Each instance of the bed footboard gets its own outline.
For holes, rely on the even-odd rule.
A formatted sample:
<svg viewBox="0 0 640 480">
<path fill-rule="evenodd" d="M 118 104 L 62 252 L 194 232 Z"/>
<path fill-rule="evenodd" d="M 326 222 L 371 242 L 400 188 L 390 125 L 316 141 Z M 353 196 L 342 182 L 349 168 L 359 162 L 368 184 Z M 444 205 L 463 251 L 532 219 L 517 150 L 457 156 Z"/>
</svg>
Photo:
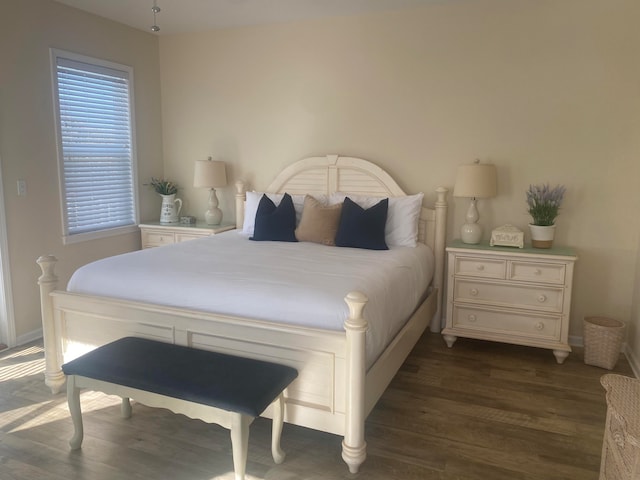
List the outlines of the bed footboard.
<svg viewBox="0 0 640 480">
<path fill-rule="evenodd" d="M 366 374 L 365 337 L 368 325 L 362 314 L 364 308 L 368 300 L 367 296 L 360 292 L 351 292 L 345 298 L 350 314 L 344 325 L 347 340 L 346 353 L 346 387 L 345 432 L 342 447 L 342 458 L 348 466 L 351 473 L 357 473 L 360 466 L 366 458 L 366 447 L 364 427 L 367 414 L 365 408 L 365 384 Z"/>
<path fill-rule="evenodd" d="M 38 279 L 38 284 L 40 288 L 40 295 L 44 350 L 45 350 L 45 383 L 52 391 L 55 394 L 59 392 L 63 386 L 66 378 L 61 368 L 62 362 L 61 337 L 55 324 L 55 319 L 52 299 L 50 294 L 56 289 L 58 279 L 54 272 L 54 268 L 57 261 L 56 257 L 51 255 L 46 255 L 38 258 L 37 262 L 42 270 L 42 274 Z"/>
<path fill-rule="evenodd" d="M 288 390 L 285 421 L 343 436 L 342 457 L 352 473 L 356 473 L 366 457 L 365 427 L 366 410 L 366 369 L 365 340 L 368 325 L 362 313 L 368 299 L 362 292 L 351 292 L 345 298 L 350 313 L 344 325 L 345 332 L 328 332 L 268 325 L 248 319 L 229 318 L 194 311 L 166 308 L 144 304 L 56 291 L 57 277 L 54 271 L 57 259 L 49 254 L 36 260 L 43 272 L 39 279 L 45 358 L 45 383 L 54 394 L 59 393 L 64 385 L 66 378 L 61 369 L 63 363 L 84 352 L 73 351 L 73 344 L 90 336 L 91 341 L 90 349 L 124 336 L 142 336 L 194 347 L 214 350 L 287 364 L 299 370 L 300 376 Z M 319 398 L 318 389 L 324 389 L 325 397 Z"/>
</svg>

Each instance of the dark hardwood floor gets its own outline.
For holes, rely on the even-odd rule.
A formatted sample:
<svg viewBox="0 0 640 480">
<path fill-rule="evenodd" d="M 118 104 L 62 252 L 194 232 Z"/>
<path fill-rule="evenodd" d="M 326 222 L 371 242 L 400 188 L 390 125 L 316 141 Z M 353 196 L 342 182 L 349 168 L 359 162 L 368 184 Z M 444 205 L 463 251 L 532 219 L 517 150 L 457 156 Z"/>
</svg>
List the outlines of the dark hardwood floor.
<svg viewBox="0 0 640 480">
<path fill-rule="evenodd" d="M 359 474 L 351 475 L 340 457 L 340 437 L 290 425 L 284 427 L 282 445 L 288 456 L 282 465 L 273 464 L 270 454 L 270 421 L 258 418 L 251 428 L 246 479 L 299 479 L 471 479 L 512 480 L 597 479 L 606 409 L 604 393 L 598 379 L 608 371 L 583 364 L 581 351 L 576 348 L 563 365 L 557 365 L 551 351 L 461 339 L 449 350 L 439 335 L 425 334 L 367 420 L 368 457 Z M 81 451 L 70 451 L 67 443 L 73 432 L 64 394 L 53 396 L 43 383 L 44 362 L 41 348 L 36 344 L 0 353 L 0 480 L 59 479 L 115 480 L 134 479 L 226 480 L 233 479 L 230 438 L 226 429 L 135 403 L 132 419 L 121 419 L 119 398 L 92 392 L 82 393 L 85 438 Z M 614 372 L 633 376 L 627 361 L 621 356 Z"/>
</svg>

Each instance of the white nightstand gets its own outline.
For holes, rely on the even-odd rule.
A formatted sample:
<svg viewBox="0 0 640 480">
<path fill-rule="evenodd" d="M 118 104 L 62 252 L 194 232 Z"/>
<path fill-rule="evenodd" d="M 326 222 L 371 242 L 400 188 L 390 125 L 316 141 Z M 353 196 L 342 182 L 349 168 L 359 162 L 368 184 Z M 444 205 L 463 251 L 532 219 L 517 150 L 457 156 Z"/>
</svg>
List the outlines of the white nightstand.
<svg viewBox="0 0 640 480">
<path fill-rule="evenodd" d="M 448 282 L 446 326 L 442 332 L 445 341 L 450 348 L 459 336 L 552 349 L 558 363 L 562 363 L 571 351 L 568 338 L 573 271 L 577 256 L 571 248 L 559 247 L 548 249 L 492 247 L 487 244 L 469 245 L 455 239 L 447 248 L 448 256 Z"/>
<path fill-rule="evenodd" d="M 148 222 L 139 225 L 141 232 L 142 247 L 143 249 L 186 241 L 217 234 L 226 231 L 231 230 L 235 228 L 235 224 L 228 223 L 224 223 L 215 226 L 202 223 L 197 223 L 194 225 L 176 224 L 162 224 L 158 222 Z"/>
</svg>

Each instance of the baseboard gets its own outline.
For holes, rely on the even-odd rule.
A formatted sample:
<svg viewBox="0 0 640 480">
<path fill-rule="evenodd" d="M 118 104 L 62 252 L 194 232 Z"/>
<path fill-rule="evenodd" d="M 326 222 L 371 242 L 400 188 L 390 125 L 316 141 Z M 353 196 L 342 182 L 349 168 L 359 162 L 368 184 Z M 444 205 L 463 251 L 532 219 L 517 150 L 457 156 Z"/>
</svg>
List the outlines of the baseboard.
<svg viewBox="0 0 640 480">
<path fill-rule="evenodd" d="M 584 347 L 583 337 L 579 336 L 570 336 L 569 335 L 568 340 L 569 345 L 577 347 Z"/>
<path fill-rule="evenodd" d="M 624 353 L 627 358 L 636 378 L 640 378 L 640 359 L 637 358 L 627 344 L 625 344 Z"/>
<path fill-rule="evenodd" d="M 43 337 L 43 333 L 41 328 L 16 337 L 16 346 L 18 346 L 33 342 Z"/>
</svg>

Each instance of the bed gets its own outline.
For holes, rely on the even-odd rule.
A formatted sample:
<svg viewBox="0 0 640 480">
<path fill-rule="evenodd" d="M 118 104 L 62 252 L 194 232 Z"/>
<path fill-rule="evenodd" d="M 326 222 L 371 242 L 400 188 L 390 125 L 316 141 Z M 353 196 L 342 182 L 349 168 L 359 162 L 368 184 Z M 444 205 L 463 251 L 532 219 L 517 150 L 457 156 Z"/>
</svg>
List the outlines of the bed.
<svg viewBox="0 0 640 480">
<path fill-rule="evenodd" d="M 60 365 L 93 348 L 125 336 L 137 336 L 290 365 L 299 370 L 299 377 L 287 390 L 285 422 L 343 436 L 342 457 L 354 474 L 366 458 L 365 419 L 421 335 L 430 324 L 432 331 L 440 332 L 446 219 L 446 189 L 441 187 L 435 191 L 436 199 L 434 209 L 420 208 L 417 253 L 428 246 L 433 258 L 431 282 L 414 307 L 402 313 L 401 322 L 377 348 L 372 348 L 372 331 L 381 322 L 373 317 L 381 302 L 357 290 L 343 292 L 345 322 L 342 328 L 320 328 L 317 321 L 301 325 L 286 321 L 273 321 L 254 312 L 243 316 L 221 304 L 217 311 L 204 311 L 201 306 L 186 308 L 178 303 L 160 304 L 149 298 L 125 298 L 89 293 L 77 288 L 75 292 L 59 290 L 55 273 L 56 257 L 46 255 L 37 259 L 43 273 L 39 278 L 46 366 L 45 383 L 57 394 L 66 381 Z M 358 158 L 330 155 L 303 159 L 284 169 L 267 188 L 267 192 L 330 197 L 338 192 L 352 196 L 387 197 L 406 197 L 405 193 L 387 173 L 372 163 Z M 236 185 L 236 226 L 242 231 L 247 197 L 245 184 L 239 181 Z M 202 239 L 160 249 L 175 251 L 179 258 L 188 250 L 201 251 L 210 247 L 212 239 Z M 216 249 L 227 242 L 232 249 L 238 233 L 231 230 L 215 241 Z M 355 250 L 316 246 L 310 248 L 343 254 Z M 237 303 L 251 303 L 251 298 L 243 292 L 235 295 Z M 363 250 L 362 264 L 372 263 Z M 301 245 L 290 244 L 275 247 L 305 248 Z M 148 250 L 125 255 L 151 255 Z M 367 318 L 367 302 L 370 306 L 371 325 Z M 292 316 L 305 316 L 295 311 Z"/>
</svg>

